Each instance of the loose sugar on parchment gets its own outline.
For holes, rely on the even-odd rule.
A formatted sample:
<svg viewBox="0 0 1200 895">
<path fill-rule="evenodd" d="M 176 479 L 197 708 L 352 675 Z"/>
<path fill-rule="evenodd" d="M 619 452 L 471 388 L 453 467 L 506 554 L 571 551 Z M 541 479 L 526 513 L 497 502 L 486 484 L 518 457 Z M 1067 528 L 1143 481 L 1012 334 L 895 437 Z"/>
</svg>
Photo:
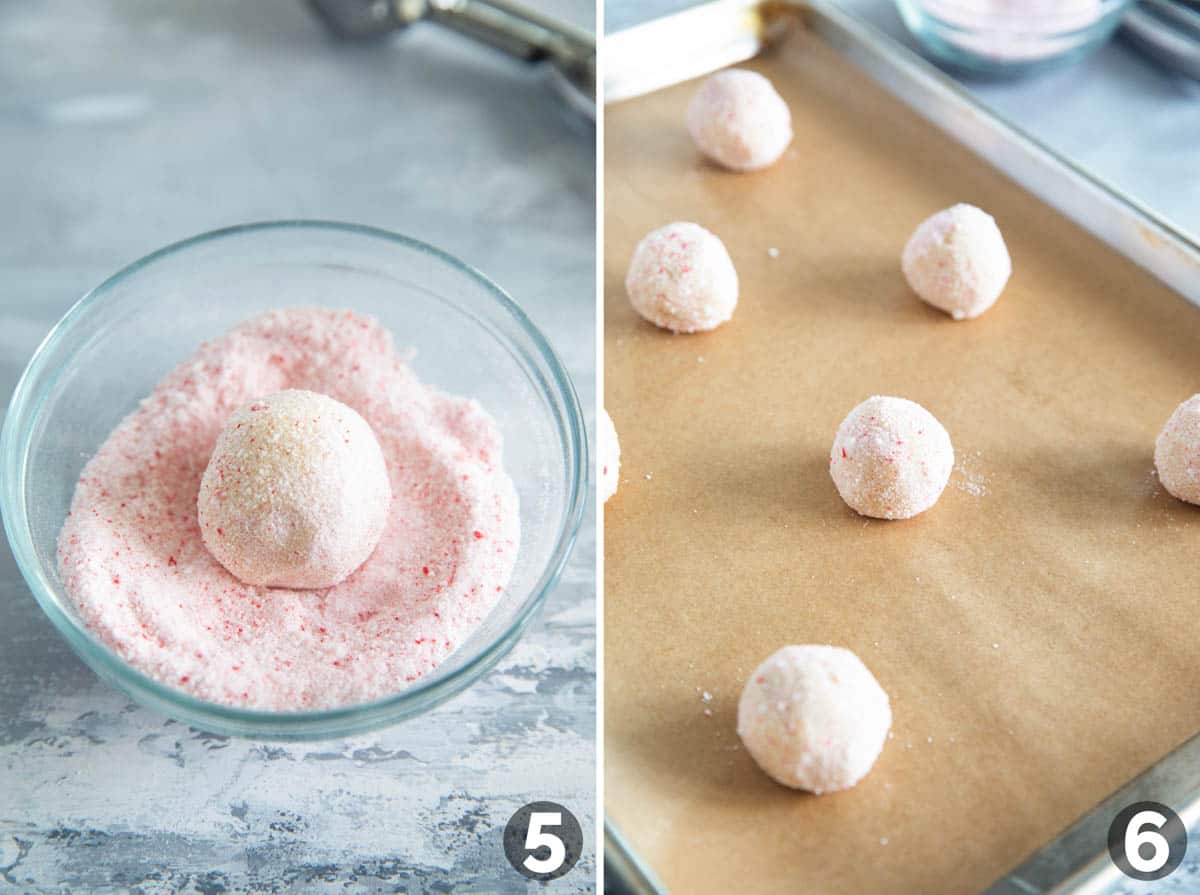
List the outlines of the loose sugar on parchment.
<svg viewBox="0 0 1200 895">
<path fill-rule="evenodd" d="M 978 466 L 982 453 L 976 450 L 974 457 L 964 452 L 958 456 L 954 469 L 955 474 L 951 480 L 951 485 L 959 490 L 976 497 L 983 497 L 989 495 L 988 478 Z"/>
<path fill-rule="evenodd" d="M 697 686 L 695 691 L 704 707 L 702 711 L 703 716 L 707 718 L 713 717 L 713 709 L 708 705 L 714 700 L 714 693 Z"/>
</svg>

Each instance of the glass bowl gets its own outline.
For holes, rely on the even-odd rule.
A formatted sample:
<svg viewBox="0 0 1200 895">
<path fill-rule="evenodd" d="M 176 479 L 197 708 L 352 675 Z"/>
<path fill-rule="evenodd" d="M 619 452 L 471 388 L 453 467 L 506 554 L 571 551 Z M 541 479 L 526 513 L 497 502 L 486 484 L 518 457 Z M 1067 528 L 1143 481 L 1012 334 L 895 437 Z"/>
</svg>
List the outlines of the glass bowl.
<svg viewBox="0 0 1200 895">
<path fill-rule="evenodd" d="M 937 61 L 966 72 L 991 76 L 1023 75 L 1079 60 L 1109 39 L 1119 24 L 1123 13 L 1134 0 L 896 0 L 899 11 L 908 29 Z"/>
<path fill-rule="evenodd" d="M 119 272 L 73 305 L 36 351 L 15 389 L 0 438 L 0 508 L 15 558 L 37 602 L 78 655 L 102 677 L 142 704 L 185 723 L 217 733 L 276 739 L 312 739 L 364 732 L 423 712 L 472 684 L 510 649 L 559 577 L 575 539 L 585 503 L 587 450 L 583 419 L 571 379 L 547 342 L 514 301 L 478 272 L 445 253 L 410 238 L 367 227 L 322 222 L 288 221 L 240 226 L 205 234 L 159 250 Z M 422 381 L 452 394 L 474 397 L 496 418 L 504 437 L 504 463 L 520 494 L 521 544 L 514 573 L 502 599 L 479 629 L 429 676 L 382 700 L 322 711 L 276 712 L 231 707 L 204 701 L 145 676 L 104 646 L 82 623 L 62 585 L 56 563 L 56 541 L 83 465 L 109 434 L 166 373 L 204 341 L 261 312 L 295 304 L 346 307 L 372 315 L 392 331 L 398 347 L 414 349 L 411 366 Z"/>
</svg>

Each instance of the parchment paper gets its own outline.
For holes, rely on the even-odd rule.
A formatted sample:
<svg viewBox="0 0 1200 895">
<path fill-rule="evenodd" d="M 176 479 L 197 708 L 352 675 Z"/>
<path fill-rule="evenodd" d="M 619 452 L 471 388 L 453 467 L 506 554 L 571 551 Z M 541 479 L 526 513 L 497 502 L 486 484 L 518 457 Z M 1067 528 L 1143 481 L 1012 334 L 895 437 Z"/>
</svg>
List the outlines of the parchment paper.
<svg viewBox="0 0 1200 895">
<path fill-rule="evenodd" d="M 1153 474 L 1153 440 L 1176 404 L 1200 389 L 1200 312 L 937 132 L 806 33 L 749 66 L 769 76 L 791 105 L 797 137 L 787 156 L 765 173 L 726 174 L 700 160 L 681 123 L 694 83 L 606 109 L 606 399 L 623 447 L 620 491 L 606 506 L 605 585 L 606 810 L 673 893 L 966 892 L 981 889 L 1200 726 L 1196 646 L 1200 639 L 1200 511 L 1163 493 Z M 782 788 L 757 770 L 735 735 L 736 701 L 745 678 L 762 658 L 784 643 L 836 643 L 856 650 L 891 695 L 895 732 L 871 774 L 854 790 L 818 798 Z M 862 398 L 878 393 L 906 396 L 931 409 L 953 436 L 958 466 L 939 504 L 922 516 L 903 522 L 867 521 L 842 504 L 828 475 L 828 451 L 841 417 Z M 709 335 L 673 336 L 639 320 L 624 297 L 623 276 L 634 245 L 649 229 L 673 220 L 695 220 L 724 238 L 741 277 L 741 300 L 733 321 Z M 997 216 L 1016 269 L 1001 301 L 979 321 L 956 323 L 915 299 L 898 269 L 900 249 L 920 219 L 959 200 L 977 204 Z"/>
</svg>

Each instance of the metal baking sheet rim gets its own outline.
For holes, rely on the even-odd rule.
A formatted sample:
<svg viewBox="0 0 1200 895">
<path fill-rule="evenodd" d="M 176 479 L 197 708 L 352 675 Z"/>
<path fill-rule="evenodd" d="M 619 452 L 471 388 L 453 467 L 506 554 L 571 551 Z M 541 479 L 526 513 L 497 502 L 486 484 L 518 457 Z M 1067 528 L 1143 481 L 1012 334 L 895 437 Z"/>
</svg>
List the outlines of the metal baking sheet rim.
<svg viewBox="0 0 1200 895">
<path fill-rule="evenodd" d="M 954 81 L 907 48 L 824 0 L 767 3 L 762 0 L 718 0 L 607 36 L 604 54 L 604 103 L 614 103 L 640 96 L 754 57 L 787 30 L 801 23 L 911 108 L 1078 225 L 1194 303 L 1200 306 L 1200 245 L 1134 199 L 1123 194 L 980 105 Z M 1200 821 L 1200 734 L 1119 789 L 986 891 L 986 895 L 1096 895 L 1123 878 L 1105 848 L 1108 825 L 1119 809 L 1135 801 L 1152 800 L 1172 805 L 1189 828 Z M 605 869 L 619 875 L 632 895 L 665 895 L 666 890 L 608 818 L 605 822 Z"/>
</svg>

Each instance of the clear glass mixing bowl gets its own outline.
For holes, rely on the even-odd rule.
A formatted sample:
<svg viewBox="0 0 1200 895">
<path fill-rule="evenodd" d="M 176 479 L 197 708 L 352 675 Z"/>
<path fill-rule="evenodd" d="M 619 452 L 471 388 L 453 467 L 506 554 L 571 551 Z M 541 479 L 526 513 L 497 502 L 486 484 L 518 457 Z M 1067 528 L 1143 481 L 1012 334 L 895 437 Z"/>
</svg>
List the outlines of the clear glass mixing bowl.
<svg viewBox="0 0 1200 895">
<path fill-rule="evenodd" d="M 1109 39 L 1132 0 L 895 0 L 906 26 L 935 59 L 954 68 L 991 76 L 1023 75 L 1080 59 Z"/>
<path fill-rule="evenodd" d="M 166 247 L 128 266 L 81 299 L 57 324 L 33 356 L 16 387 L 0 437 L 0 512 L 17 562 L 37 602 L 78 655 L 101 676 L 144 705 L 186 723 L 218 733 L 280 739 L 309 739 L 345 735 L 380 727 L 427 710 L 476 681 L 510 649 L 561 574 L 580 524 L 586 495 L 587 448 L 583 417 L 570 378 L 548 343 L 513 300 L 480 273 L 443 252 L 412 239 L 369 227 L 321 222 L 289 221 L 226 228 Z M 346 307 L 375 316 L 392 331 L 398 347 L 415 350 L 411 363 L 420 380 L 453 394 L 474 397 L 495 417 L 504 435 L 504 464 L 520 493 L 522 537 L 516 569 L 504 597 L 473 636 L 428 677 L 382 700 L 329 710 L 287 713 L 241 709 L 202 701 L 142 674 L 101 644 L 81 622 L 61 583 L 56 564 L 56 541 L 83 465 L 110 433 L 164 375 L 205 340 L 262 311 L 295 304 Z"/>
</svg>

